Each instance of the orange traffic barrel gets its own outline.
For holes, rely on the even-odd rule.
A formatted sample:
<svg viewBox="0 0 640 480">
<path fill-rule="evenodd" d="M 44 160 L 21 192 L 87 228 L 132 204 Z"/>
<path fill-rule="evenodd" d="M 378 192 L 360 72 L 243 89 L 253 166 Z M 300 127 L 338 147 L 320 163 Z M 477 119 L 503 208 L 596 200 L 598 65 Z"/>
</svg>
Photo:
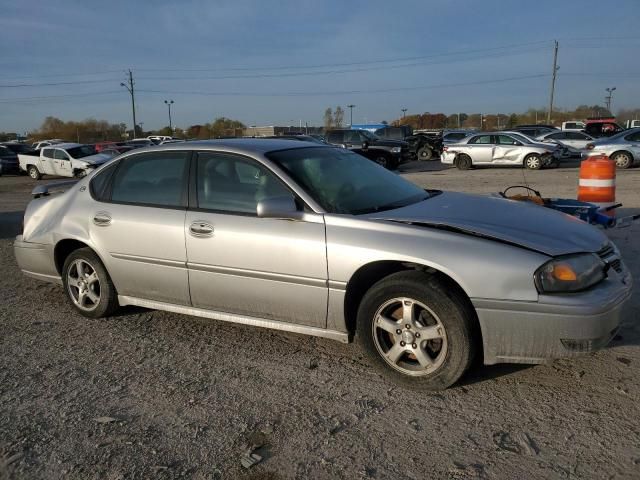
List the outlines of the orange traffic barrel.
<svg viewBox="0 0 640 480">
<path fill-rule="evenodd" d="M 578 200 L 595 204 L 603 208 L 609 207 L 615 204 L 615 190 L 616 164 L 605 155 L 595 155 L 581 162 L 578 192 Z M 607 212 L 610 216 L 615 216 L 615 212 L 612 210 Z"/>
</svg>

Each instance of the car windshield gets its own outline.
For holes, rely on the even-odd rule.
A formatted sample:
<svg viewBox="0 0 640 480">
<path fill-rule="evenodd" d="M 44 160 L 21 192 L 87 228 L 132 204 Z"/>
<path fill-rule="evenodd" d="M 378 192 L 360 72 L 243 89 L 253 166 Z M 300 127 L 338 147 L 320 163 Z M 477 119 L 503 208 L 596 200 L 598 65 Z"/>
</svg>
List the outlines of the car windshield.
<svg viewBox="0 0 640 480">
<path fill-rule="evenodd" d="M 530 144 L 534 143 L 532 140 L 525 136 L 521 134 L 515 133 L 509 133 L 509 135 L 523 142 L 524 143 Z"/>
<path fill-rule="evenodd" d="M 345 149 L 326 147 L 328 148 L 303 148 L 271 152 L 266 156 L 283 169 L 325 210 L 330 213 L 358 215 L 403 207 L 429 198 L 429 194 L 424 190 L 381 167 L 370 160 Z"/>
<path fill-rule="evenodd" d="M 82 146 L 66 149 L 67 153 L 73 158 L 77 159 L 93 155 L 97 153 L 95 146 L 91 145 L 84 145 Z"/>
<path fill-rule="evenodd" d="M 369 140 L 378 140 L 379 138 L 374 134 L 366 130 L 360 130 L 360 133 Z"/>
</svg>

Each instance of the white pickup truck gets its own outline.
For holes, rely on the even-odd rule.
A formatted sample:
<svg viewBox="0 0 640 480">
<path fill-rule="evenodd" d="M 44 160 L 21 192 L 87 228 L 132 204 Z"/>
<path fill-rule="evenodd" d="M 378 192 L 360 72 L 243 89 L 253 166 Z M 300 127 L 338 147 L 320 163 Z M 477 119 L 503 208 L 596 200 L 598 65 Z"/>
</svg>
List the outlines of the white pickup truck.
<svg viewBox="0 0 640 480">
<path fill-rule="evenodd" d="M 94 145 L 85 145 L 74 143 L 63 143 L 42 148 L 39 152 L 35 152 L 35 154 L 18 154 L 20 169 L 27 172 L 32 179 L 39 180 L 44 175 L 49 175 L 80 178 L 84 176 L 91 170 L 99 166 L 112 158 L 113 155 L 97 153 Z"/>
</svg>

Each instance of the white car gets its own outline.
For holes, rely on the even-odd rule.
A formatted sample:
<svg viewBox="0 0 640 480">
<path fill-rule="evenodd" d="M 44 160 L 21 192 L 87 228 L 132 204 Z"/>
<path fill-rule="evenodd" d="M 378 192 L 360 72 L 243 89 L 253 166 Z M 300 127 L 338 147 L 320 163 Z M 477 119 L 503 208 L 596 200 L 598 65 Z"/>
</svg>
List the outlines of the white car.
<svg viewBox="0 0 640 480">
<path fill-rule="evenodd" d="M 595 138 L 583 132 L 575 131 L 562 131 L 558 132 L 554 132 L 543 135 L 537 138 L 536 140 L 547 143 L 556 143 L 565 146 L 574 154 L 579 154 L 586 148 L 588 144 L 594 142 Z"/>
<path fill-rule="evenodd" d="M 21 169 L 27 172 L 32 179 L 39 180 L 44 175 L 50 175 L 80 178 L 84 176 L 90 171 L 111 159 L 113 155 L 106 153 L 97 153 L 94 145 L 86 145 L 74 143 L 63 143 L 43 148 L 34 155 L 24 154 L 18 154 L 18 158 Z"/>
<path fill-rule="evenodd" d="M 36 142 L 33 143 L 32 146 L 35 150 L 39 150 L 45 147 L 53 145 L 58 144 L 64 143 L 64 140 L 60 139 L 51 139 L 49 140 L 44 140 Z"/>
<path fill-rule="evenodd" d="M 454 165 L 461 170 L 465 170 L 477 165 L 520 165 L 530 169 L 536 170 L 559 162 L 560 152 L 555 145 L 549 144 L 535 143 L 520 135 L 502 132 L 482 132 L 464 139 L 456 144 L 444 145 L 440 160 L 444 164 Z"/>
</svg>

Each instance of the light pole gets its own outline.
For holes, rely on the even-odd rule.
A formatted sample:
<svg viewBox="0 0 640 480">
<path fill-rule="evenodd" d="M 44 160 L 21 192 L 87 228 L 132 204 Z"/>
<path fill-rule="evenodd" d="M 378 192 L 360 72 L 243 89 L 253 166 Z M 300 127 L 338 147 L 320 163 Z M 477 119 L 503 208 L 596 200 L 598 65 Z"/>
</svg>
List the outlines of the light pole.
<svg viewBox="0 0 640 480">
<path fill-rule="evenodd" d="M 347 105 L 347 106 L 350 110 L 350 126 L 352 126 L 353 114 L 353 108 L 357 105 L 351 104 Z"/>
<path fill-rule="evenodd" d="M 171 133 L 172 135 L 173 133 L 172 122 L 171 111 L 171 107 L 174 102 L 173 100 L 164 100 L 164 102 L 168 107 L 169 122 L 169 126 Z"/>
<path fill-rule="evenodd" d="M 407 108 L 402 108 L 401 110 L 403 113 L 403 118 L 402 116 L 403 120 L 406 116 L 406 114 Z"/>
<path fill-rule="evenodd" d="M 608 92 L 608 94 L 605 98 L 607 109 L 610 113 L 611 111 L 611 106 L 613 91 L 617 90 L 616 89 L 616 87 L 610 87 L 612 88 L 608 88 L 604 89 Z"/>
<path fill-rule="evenodd" d="M 137 124 L 136 123 L 135 101 L 134 92 L 134 83 L 131 70 L 128 70 L 128 85 L 122 82 L 120 85 L 126 88 L 129 92 L 131 97 L 132 107 L 133 126 L 132 127 L 133 133 L 133 137 L 136 138 L 136 133 L 135 129 Z"/>
</svg>

